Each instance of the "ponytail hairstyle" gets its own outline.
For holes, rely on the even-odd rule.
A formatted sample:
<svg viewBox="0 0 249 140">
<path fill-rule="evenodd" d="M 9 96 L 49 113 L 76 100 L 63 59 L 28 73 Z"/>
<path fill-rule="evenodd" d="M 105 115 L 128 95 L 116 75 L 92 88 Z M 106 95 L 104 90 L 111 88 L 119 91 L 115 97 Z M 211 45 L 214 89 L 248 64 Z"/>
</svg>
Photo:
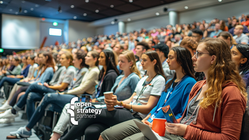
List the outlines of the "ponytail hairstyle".
<svg viewBox="0 0 249 140">
<path fill-rule="evenodd" d="M 132 62 L 132 65 L 130 69 L 132 73 L 133 72 L 139 76 L 141 78 L 140 72 L 137 67 L 136 65 L 135 56 L 133 52 L 129 50 L 125 50 L 127 51 L 123 51 L 121 54 L 125 56 L 128 61 L 128 62 Z"/>
<path fill-rule="evenodd" d="M 195 73 L 193 65 L 192 57 L 190 52 L 187 48 L 181 47 L 172 47 L 171 50 L 173 50 L 176 55 L 176 58 L 177 64 L 178 62 L 181 66 L 183 71 L 182 72 L 187 75 L 191 77 L 195 78 L 194 73 Z M 176 78 L 176 73 L 175 73 L 173 78 L 167 83 L 165 87 L 165 92 L 169 88 Z"/>
<path fill-rule="evenodd" d="M 85 58 L 86 54 L 84 50 L 78 49 L 80 50 L 77 50 L 76 54 L 75 52 L 75 56 L 78 60 L 82 59 L 82 61 L 80 65 L 81 68 L 85 67 L 88 68 L 88 65 L 85 64 Z"/>
<path fill-rule="evenodd" d="M 155 52 L 157 51 L 148 51 L 143 54 L 147 55 L 149 57 L 150 61 L 156 60 L 157 61 L 155 65 L 154 64 L 154 69 L 157 75 L 162 75 L 165 79 L 166 82 L 167 80 L 167 79 L 163 71 L 162 64 L 157 53 Z"/>
<path fill-rule="evenodd" d="M 62 55 L 63 53 L 65 55 L 67 60 L 70 60 L 69 66 L 73 66 L 73 57 L 71 52 L 67 51 L 63 51 Z"/>
</svg>

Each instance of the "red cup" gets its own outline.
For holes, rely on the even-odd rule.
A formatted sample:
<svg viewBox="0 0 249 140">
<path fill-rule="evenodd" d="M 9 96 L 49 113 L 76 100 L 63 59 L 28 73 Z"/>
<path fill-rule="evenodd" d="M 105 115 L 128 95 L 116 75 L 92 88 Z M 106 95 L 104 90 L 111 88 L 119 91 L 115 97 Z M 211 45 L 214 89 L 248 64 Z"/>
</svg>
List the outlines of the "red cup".
<svg viewBox="0 0 249 140">
<path fill-rule="evenodd" d="M 166 131 L 165 126 L 166 119 L 156 118 L 153 119 L 152 130 L 158 134 L 158 135 L 163 136 L 165 135 L 165 129 Z"/>
</svg>

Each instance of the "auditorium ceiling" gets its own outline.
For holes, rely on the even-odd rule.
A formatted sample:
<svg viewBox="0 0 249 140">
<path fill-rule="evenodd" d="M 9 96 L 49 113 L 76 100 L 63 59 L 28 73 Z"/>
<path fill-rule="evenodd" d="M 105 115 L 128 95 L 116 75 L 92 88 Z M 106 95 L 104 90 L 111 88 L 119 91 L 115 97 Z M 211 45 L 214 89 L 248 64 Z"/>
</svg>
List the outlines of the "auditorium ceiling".
<svg viewBox="0 0 249 140">
<path fill-rule="evenodd" d="M 125 14 L 146 9 L 158 6 L 163 5 L 174 3 L 183 0 L 0 0 L 0 12 L 3 13 L 8 14 L 21 15 L 39 17 L 49 18 L 56 19 L 74 19 L 84 21 L 94 21 L 107 18 Z M 167 8 L 163 10 L 167 10 Z"/>
</svg>

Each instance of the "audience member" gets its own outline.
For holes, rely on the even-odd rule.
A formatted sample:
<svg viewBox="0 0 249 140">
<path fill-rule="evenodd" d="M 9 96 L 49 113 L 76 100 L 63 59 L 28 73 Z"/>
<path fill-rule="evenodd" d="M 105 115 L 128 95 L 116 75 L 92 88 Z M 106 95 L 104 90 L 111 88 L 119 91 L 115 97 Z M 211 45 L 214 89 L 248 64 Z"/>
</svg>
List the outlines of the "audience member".
<svg viewBox="0 0 249 140">
<path fill-rule="evenodd" d="M 234 37 L 235 33 L 234 35 L 234 30 L 237 25 L 239 25 L 239 20 L 235 19 L 233 19 L 232 22 L 233 29 L 232 27 L 229 31 Z M 243 33 L 245 34 L 249 33 L 248 28 L 245 26 L 243 26 Z"/>
<path fill-rule="evenodd" d="M 241 25 L 237 25 L 234 30 L 234 35 L 236 36 L 233 37 L 236 41 L 238 44 L 248 44 L 249 39 L 248 36 L 243 33 L 243 26 Z"/>
<path fill-rule="evenodd" d="M 203 32 L 199 29 L 194 29 L 193 31 L 192 29 L 192 34 L 191 38 L 195 41 L 199 43 L 202 38 L 203 40 Z"/>
<path fill-rule="evenodd" d="M 139 70 L 142 77 L 146 74 L 145 71 L 145 69 L 144 71 L 141 63 L 141 58 L 142 54 L 144 54 L 149 48 L 148 44 L 145 42 L 139 42 L 136 47 L 135 49 L 136 55 L 137 57 L 138 55 L 139 59 L 136 63 L 138 70 Z"/>
<path fill-rule="evenodd" d="M 167 45 L 163 43 L 159 44 L 154 46 L 153 47 L 157 53 L 159 57 L 161 64 L 162 62 L 162 67 L 165 75 L 167 79 L 172 79 L 174 75 L 174 70 L 170 70 L 168 63 L 166 62 L 168 58 L 169 49 Z"/>
<path fill-rule="evenodd" d="M 219 33 L 223 31 L 221 30 L 220 29 L 220 25 L 221 24 L 217 23 L 215 25 L 215 30 L 214 31 L 210 33 L 210 37 L 212 38 L 216 38 L 219 34 Z"/>
<path fill-rule="evenodd" d="M 247 88 L 249 84 L 249 79 L 248 81 L 249 77 L 249 45 L 245 44 L 238 44 L 234 46 L 233 46 L 232 50 L 231 48 L 232 60 L 236 65 L 240 73 L 240 74 L 245 82 L 246 83 L 246 87 L 244 88 Z"/>
</svg>

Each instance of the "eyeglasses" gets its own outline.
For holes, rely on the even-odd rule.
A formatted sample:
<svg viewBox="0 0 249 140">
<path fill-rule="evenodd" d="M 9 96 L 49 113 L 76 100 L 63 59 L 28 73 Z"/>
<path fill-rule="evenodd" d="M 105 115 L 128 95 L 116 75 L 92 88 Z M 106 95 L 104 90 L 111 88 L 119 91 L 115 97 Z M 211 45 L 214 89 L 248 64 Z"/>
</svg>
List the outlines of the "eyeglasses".
<svg viewBox="0 0 249 140">
<path fill-rule="evenodd" d="M 196 51 L 194 54 L 196 58 L 197 58 L 202 55 L 204 54 L 208 54 L 210 53 L 205 53 Z"/>
</svg>

